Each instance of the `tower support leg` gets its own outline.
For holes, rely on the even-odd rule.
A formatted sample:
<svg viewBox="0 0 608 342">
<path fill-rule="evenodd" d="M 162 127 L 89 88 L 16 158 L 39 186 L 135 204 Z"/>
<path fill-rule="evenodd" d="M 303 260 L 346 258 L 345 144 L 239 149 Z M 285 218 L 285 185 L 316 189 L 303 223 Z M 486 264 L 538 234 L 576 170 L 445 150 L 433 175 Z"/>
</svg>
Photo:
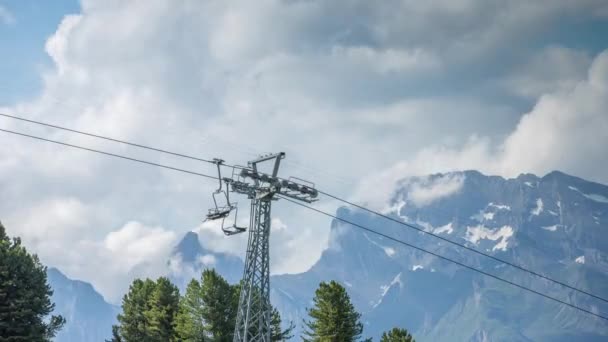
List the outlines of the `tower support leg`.
<svg viewBox="0 0 608 342">
<path fill-rule="evenodd" d="M 255 342 L 259 341 L 270 342 L 270 328 L 271 314 L 269 278 L 269 247 L 271 203 L 271 199 L 252 199 L 249 236 L 243 277 L 241 287 L 234 337 L 233 342 Z"/>
</svg>

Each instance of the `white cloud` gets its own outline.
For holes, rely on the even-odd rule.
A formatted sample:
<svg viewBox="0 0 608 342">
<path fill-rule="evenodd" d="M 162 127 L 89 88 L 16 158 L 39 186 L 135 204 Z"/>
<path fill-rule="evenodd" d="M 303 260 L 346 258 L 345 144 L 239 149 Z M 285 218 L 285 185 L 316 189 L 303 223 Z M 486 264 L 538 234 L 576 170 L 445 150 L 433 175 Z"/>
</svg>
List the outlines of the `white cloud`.
<svg viewBox="0 0 608 342">
<path fill-rule="evenodd" d="M 576 13 L 584 17 L 604 7 L 601 1 L 555 1 L 541 5 L 525 2 L 491 4 L 486 1 L 406 1 L 382 5 L 368 1 L 338 2 L 293 1 L 231 2 L 170 1 L 114 1 L 86 0 L 81 2 L 82 14 L 66 17 L 45 46 L 55 65 L 42 74 L 44 89 L 38 98 L 9 107 L 5 112 L 204 157 L 220 156 L 231 162 L 242 163 L 261 152 L 284 150 L 289 154 L 281 170 L 282 175 L 309 176 L 323 189 L 336 194 L 350 193 L 361 176 L 384 170 L 379 180 L 369 180 L 360 186 L 360 198 L 382 207 L 402 177 L 475 168 L 504 175 L 557 168 L 604 181 L 601 146 L 605 145 L 606 61 L 596 56 L 587 80 L 568 87 L 534 86 L 532 93 L 545 92 L 533 110 L 513 129 L 521 114 L 508 104 L 493 101 L 477 93 L 481 84 L 465 84 L 472 64 L 476 70 L 492 70 L 505 61 L 497 56 L 525 47 L 544 30 Z M 0 197 L 12 199 L 0 202 L 0 211 L 12 214 L 9 228 L 24 236 L 43 259 L 73 277 L 88 280 L 114 300 L 133 277 L 161 275 L 170 242 L 200 222 L 214 184 L 192 177 L 14 137 L 4 137 L 0 149 Z M 328 244 L 329 221 L 279 203 L 272 210 L 281 221 L 274 221 L 272 266 L 275 273 L 303 271 L 312 264 Z M 2 120 L 1 126 L 208 173 L 214 168 L 81 137 Z M 201 227 L 207 247 L 243 256 L 246 236 L 225 238 L 217 227 Z M 455 190 L 448 181 L 436 186 L 420 186 L 409 201 L 428 203 Z M 564 78 L 575 80 L 584 60 L 579 53 L 558 49 L 552 55 L 558 65 L 577 63 Z M 331 212 L 337 204 L 325 199 L 319 204 Z"/>
<path fill-rule="evenodd" d="M 608 104 L 608 49 L 596 56 L 588 71 L 587 79 L 579 83 L 570 91 L 559 91 L 541 96 L 532 110 L 524 115 L 515 128 L 503 141 L 494 142 L 488 137 L 471 136 L 462 147 L 452 147 L 445 145 L 435 145 L 421 150 L 411 158 L 398 162 L 392 167 L 378 173 L 364 180 L 359 187 L 358 198 L 370 203 L 387 205 L 398 181 L 408 176 L 469 169 L 476 169 L 489 174 L 496 174 L 508 177 L 514 177 L 525 171 L 543 175 L 553 170 L 560 170 L 600 182 L 608 182 L 605 170 L 608 166 L 604 148 L 608 143 L 608 117 L 605 113 Z"/>
<path fill-rule="evenodd" d="M 104 221 L 98 217 L 104 215 L 74 198 L 55 198 L 9 216 L 5 222 L 10 236 L 21 236 L 28 249 L 38 254 L 43 263 L 57 267 L 72 278 L 88 280 L 108 300 L 117 303 L 131 281 L 137 277 L 157 277 L 167 273 L 166 263 L 170 252 L 176 241 L 176 233 L 161 227 L 150 227 L 138 222 L 132 221 L 105 235 L 97 229 L 96 224 Z"/>
<path fill-rule="evenodd" d="M 410 189 L 408 193 L 408 197 L 416 206 L 424 206 L 430 204 L 435 201 L 442 198 L 447 197 L 456 193 L 462 188 L 465 179 L 464 175 L 458 174 L 451 174 L 435 178 L 431 178 L 421 182 L 416 182 L 410 186 Z"/>
</svg>

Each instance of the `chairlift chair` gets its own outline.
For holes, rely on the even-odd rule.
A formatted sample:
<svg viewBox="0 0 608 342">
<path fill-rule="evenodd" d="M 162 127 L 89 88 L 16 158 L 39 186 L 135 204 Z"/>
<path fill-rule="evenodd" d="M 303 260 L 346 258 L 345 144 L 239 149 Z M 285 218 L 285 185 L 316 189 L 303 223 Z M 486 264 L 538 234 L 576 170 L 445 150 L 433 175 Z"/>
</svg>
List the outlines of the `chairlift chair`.
<svg viewBox="0 0 608 342">
<path fill-rule="evenodd" d="M 240 226 L 237 225 L 238 213 L 238 206 L 236 202 L 234 202 L 230 204 L 233 212 L 234 210 L 234 217 L 231 224 L 226 225 L 226 218 L 222 219 L 222 224 L 221 228 L 225 235 L 229 236 L 245 232 L 248 228 Z"/>
<path fill-rule="evenodd" d="M 207 213 L 205 221 L 209 220 L 213 220 L 224 219 L 229 215 L 232 210 L 229 200 L 228 194 L 223 188 L 221 173 L 221 165 L 224 161 L 222 159 L 214 158 L 213 161 L 216 164 L 218 172 L 219 186 L 212 194 L 212 196 L 214 203 L 214 208 L 210 208 Z M 217 196 L 222 194 L 225 199 L 226 205 L 219 206 Z"/>
<path fill-rule="evenodd" d="M 241 227 L 237 226 L 237 221 L 238 207 L 236 202 L 231 203 L 229 196 L 229 185 L 227 180 L 226 183 L 226 190 L 223 189 L 223 180 L 221 176 L 221 165 L 224 161 L 222 159 L 214 158 L 213 161 L 216 165 L 218 170 L 219 187 L 212 194 L 214 205 L 214 207 L 208 210 L 205 221 L 209 221 L 222 219 L 221 228 L 225 235 L 234 235 L 246 231 L 246 227 Z M 229 218 L 231 212 L 234 212 L 234 219 L 232 224 L 226 225 L 226 218 Z M 217 196 L 223 197 L 225 199 L 225 205 L 218 205 L 218 200 Z M 219 195 L 223 193 L 223 196 Z"/>
</svg>

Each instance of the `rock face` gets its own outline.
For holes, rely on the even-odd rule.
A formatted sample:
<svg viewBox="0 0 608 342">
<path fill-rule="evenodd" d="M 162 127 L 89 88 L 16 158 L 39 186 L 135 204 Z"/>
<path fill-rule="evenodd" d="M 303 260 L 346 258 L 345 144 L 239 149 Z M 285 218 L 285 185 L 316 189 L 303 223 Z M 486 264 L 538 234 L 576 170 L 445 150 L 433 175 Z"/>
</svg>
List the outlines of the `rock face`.
<svg viewBox="0 0 608 342">
<path fill-rule="evenodd" d="M 272 301 L 286 320 L 292 320 L 300 326 L 313 294 L 320 281 L 337 280 L 347 288 L 365 323 L 365 336 L 378 338 L 381 332 L 396 326 L 407 327 L 421 341 L 538 341 L 607 340 L 608 324 L 604 321 L 448 262 L 336 221 L 331 226 L 330 246 L 311 269 L 301 274 L 273 276 L 271 280 Z M 540 177 L 528 174 L 512 179 L 483 175 L 476 170 L 403 180 L 393 194 L 387 214 L 401 221 L 410 223 L 435 234 L 529 269 L 603 297 L 608 298 L 608 187 L 556 172 Z M 557 298 L 600 313 L 608 314 L 608 305 L 508 266 L 368 213 L 345 207 L 338 210 L 338 217 L 355 222 Z"/>
<path fill-rule="evenodd" d="M 54 314 L 60 314 L 67 320 L 66 324 L 56 337 L 54 341 L 63 342 L 94 342 L 103 341 L 111 337 L 111 327 L 116 321 L 116 316 L 119 312 L 119 308 L 108 304 L 98 292 L 88 283 L 76 280 L 69 279 L 58 270 L 54 268 L 49 268 L 47 272 L 48 281 L 54 292 L 51 300 L 56 304 Z"/>
<path fill-rule="evenodd" d="M 297 338 L 316 287 L 321 281 L 336 280 L 346 287 L 365 324 L 364 336 L 378 338 L 381 332 L 396 326 L 412 331 L 418 341 L 608 341 L 607 322 L 435 257 L 334 220 L 331 227 L 329 247 L 311 269 L 301 274 L 277 275 L 271 277 L 271 299 L 286 321 L 291 320 L 298 325 Z M 541 177 L 528 174 L 512 179 L 483 175 L 475 170 L 417 178 L 409 178 L 399 182 L 384 213 L 398 220 L 412 224 L 424 230 L 545 275 L 602 297 L 608 298 L 608 187 L 557 172 Z M 603 315 L 608 315 L 608 304 L 573 291 L 375 215 L 344 206 L 337 211 L 338 216 L 423 248 Z M 192 277 L 199 277 L 202 268 L 214 267 L 233 284 L 242 276 L 243 263 L 238 257 L 212 252 L 202 247 L 196 233 L 188 233 L 176 248 L 168 264 L 174 281 L 183 289 Z M 103 300 L 94 302 L 87 300 L 95 309 L 89 315 L 99 315 L 98 311 L 109 310 Z M 88 328 L 88 319 L 68 331 L 96 331 Z M 98 321 L 95 326 L 105 326 L 99 331 L 110 332 L 111 322 Z M 59 302 L 79 302 L 66 293 L 67 298 Z M 88 336 L 78 341 L 100 340 Z M 66 312 L 84 312 L 88 304 L 81 309 Z M 62 294 L 53 282 L 57 297 Z"/>
</svg>

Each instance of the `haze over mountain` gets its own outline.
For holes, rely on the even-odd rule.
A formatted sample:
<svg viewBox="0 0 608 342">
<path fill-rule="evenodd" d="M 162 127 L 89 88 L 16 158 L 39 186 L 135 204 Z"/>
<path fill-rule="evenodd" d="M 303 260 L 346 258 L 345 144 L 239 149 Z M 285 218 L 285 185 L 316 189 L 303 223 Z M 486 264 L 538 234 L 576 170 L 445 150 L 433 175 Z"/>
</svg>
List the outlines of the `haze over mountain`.
<svg viewBox="0 0 608 342">
<path fill-rule="evenodd" d="M 297 336 L 314 292 L 320 281 L 335 279 L 342 283 L 348 290 L 357 309 L 362 312 L 365 325 L 364 335 L 377 338 L 381 332 L 395 326 L 407 327 L 421 341 L 573 341 L 602 341 L 608 338 L 608 326 L 602 320 L 422 253 L 335 221 L 331 225 L 330 243 L 317 263 L 308 271 L 298 274 L 271 276 L 271 301 L 278 307 L 286 321 L 292 320 L 298 325 Z M 483 175 L 476 170 L 402 179 L 393 193 L 386 213 L 405 222 L 415 224 L 430 232 L 539 272 L 558 280 L 603 297 L 608 297 L 608 224 L 608 187 L 554 171 L 542 177 L 526 174 L 513 179 Z M 358 223 L 558 298 L 599 313 L 608 312 L 608 305 L 452 245 L 359 210 L 343 207 L 338 210 L 339 217 Z M 242 260 L 231 255 L 213 252 L 190 231 L 176 247 L 168 263 L 171 277 L 182 289 L 192 276 L 198 277 L 204 267 L 215 267 L 231 282 L 237 281 L 242 271 Z"/>
<path fill-rule="evenodd" d="M 68 278 L 58 270 L 54 268 L 48 268 L 47 273 L 48 281 L 54 292 L 51 300 L 56 304 L 54 312 L 63 316 L 67 320 L 66 324 L 60 331 L 54 340 L 61 342 L 92 342 L 105 341 L 105 339 L 111 337 L 111 327 L 116 321 L 116 315 L 120 312 L 120 308 L 107 303 L 104 299 L 89 283 Z"/>
</svg>

